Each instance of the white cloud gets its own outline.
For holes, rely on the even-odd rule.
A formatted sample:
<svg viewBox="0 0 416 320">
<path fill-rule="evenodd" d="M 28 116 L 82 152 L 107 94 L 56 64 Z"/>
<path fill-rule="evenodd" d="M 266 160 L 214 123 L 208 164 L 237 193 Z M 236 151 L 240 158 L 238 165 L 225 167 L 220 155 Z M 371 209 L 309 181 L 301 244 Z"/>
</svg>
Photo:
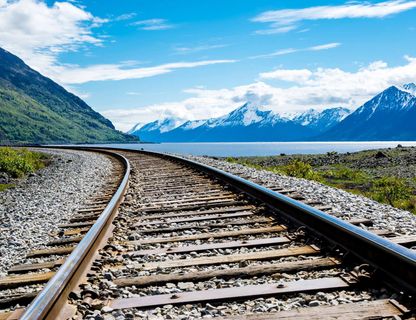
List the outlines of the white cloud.
<svg viewBox="0 0 416 320">
<path fill-rule="evenodd" d="M 330 49 L 335 48 L 341 45 L 340 43 L 329 43 L 327 44 L 319 45 L 308 48 L 307 47 L 307 51 L 317 51 L 326 50 Z"/>
<path fill-rule="evenodd" d="M 151 77 L 164 74 L 169 73 L 177 69 L 184 69 L 210 65 L 236 62 L 236 60 L 203 60 L 205 61 L 187 62 L 177 62 L 164 64 L 151 67 L 133 68 L 127 68 L 127 66 L 123 64 L 111 64 L 93 65 L 88 67 L 70 66 L 56 66 L 50 70 L 53 78 L 64 84 L 79 84 L 94 81 L 114 80 L 137 79 Z"/>
<path fill-rule="evenodd" d="M 305 20 L 335 19 L 372 18 L 382 18 L 387 16 L 416 8 L 416 1 L 395 0 L 376 3 L 367 3 L 369 2 L 359 3 L 353 2 L 342 5 L 330 6 L 318 6 L 300 9 L 287 9 L 267 11 L 260 14 L 251 20 L 255 22 L 266 23 L 270 23 L 270 29 L 259 30 L 255 33 L 262 34 L 269 34 L 287 32 L 297 28 L 298 23 Z"/>
<path fill-rule="evenodd" d="M 416 81 L 416 58 L 406 57 L 406 64 L 391 67 L 382 61 L 376 61 L 353 72 L 335 68 L 318 68 L 314 70 L 302 69 L 285 69 L 262 73 L 260 77 L 265 81 L 259 81 L 246 85 L 236 87 L 229 89 L 211 90 L 200 88 L 193 88 L 184 91 L 192 96 L 182 101 L 151 105 L 131 110 L 109 110 L 103 113 L 111 119 L 118 128 L 127 130 L 138 122 L 146 122 L 161 118 L 167 115 L 172 115 L 187 119 L 201 119 L 219 116 L 223 115 L 246 102 L 250 101 L 264 106 L 278 112 L 287 112 L 300 111 L 312 108 L 320 109 L 335 106 L 343 106 L 353 109 L 358 107 L 373 96 L 390 86 Z M 274 86 L 265 82 L 270 79 L 287 81 L 291 86 L 283 88 Z"/>
<path fill-rule="evenodd" d="M 176 69 L 191 68 L 213 64 L 234 62 L 234 60 L 212 60 L 192 62 L 178 62 L 140 68 L 136 67 L 137 61 L 127 61 L 115 64 L 105 64 L 82 67 L 77 65 L 61 64 L 58 60 L 60 53 L 77 50 L 86 45 L 102 45 L 103 40 L 93 34 L 92 29 L 108 21 L 107 20 L 96 17 L 75 4 L 68 2 L 56 2 L 49 6 L 41 0 L 0 0 L 0 46 L 22 58 L 26 63 L 43 74 L 66 86 L 69 91 L 76 92 L 69 84 L 78 84 L 92 81 L 133 79 L 150 77 L 171 72 Z M 135 24 L 147 30 L 156 30 L 170 27 L 164 19 L 151 19 L 135 22 Z M 135 13 L 128 13 L 115 18 L 115 20 L 124 20 L 133 18 Z"/>
<path fill-rule="evenodd" d="M 162 30 L 170 29 L 174 27 L 173 25 L 168 23 L 166 19 L 155 19 L 157 18 L 153 19 L 142 20 L 131 23 L 131 25 L 136 26 L 138 26 L 140 29 L 149 31 Z"/>
<path fill-rule="evenodd" d="M 259 55 L 250 57 L 250 59 L 265 58 L 290 54 L 299 52 L 312 51 L 318 51 L 332 49 L 340 46 L 342 44 L 337 42 L 332 42 L 334 43 L 329 43 L 310 47 L 304 48 L 299 48 L 297 49 L 293 48 L 289 48 L 281 49 L 272 53 L 268 54 Z"/>
<path fill-rule="evenodd" d="M 311 71 L 307 69 L 287 70 L 283 69 L 279 69 L 274 71 L 262 73 L 260 75 L 261 78 L 266 79 L 277 79 L 285 81 L 294 82 L 301 82 L 305 81 L 311 77 L 312 73 Z"/>
<path fill-rule="evenodd" d="M 107 21 L 94 16 L 81 8 L 69 2 L 55 2 L 51 7 L 42 1 L 36 0 L 4 0 L 0 2 L 0 46 L 24 59 L 30 66 L 38 70 L 47 71 L 50 66 L 56 63 L 58 54 L 62 52 L 76 50 L 84 44 L 101 45 L 102 40 L 92 34 L 92 29 Z"/>
<path fill-rule="evenodd" d="M 293 25 L 287 25 L 289 26 L 274 27 L 274 28 L 259 30 L 255 31 L 256 34 L 265 35 L 277 34 L 286 33 L 291 31 L 297 28 L 297 26 Z"/>
<path fill-rule="evenodd" d="M 205 45 L 201 45 L 193 47 L 177 47 L 173 49 L 179 54 L 185 54 L 197 52 L 210 50 L 227 47 L 229 45 L 225 44 L 215 44 L 211 45 L 207 44 Z"/>
<path fill-rule="evenodd" d="M 113 20 L 118 21 L 122 21 L 129 20 L 133 18 L 137 15 L 135 12 L 132 12 L 128 13 L 122 14 L 114 18 L 116 19 Z"/>
</svg>

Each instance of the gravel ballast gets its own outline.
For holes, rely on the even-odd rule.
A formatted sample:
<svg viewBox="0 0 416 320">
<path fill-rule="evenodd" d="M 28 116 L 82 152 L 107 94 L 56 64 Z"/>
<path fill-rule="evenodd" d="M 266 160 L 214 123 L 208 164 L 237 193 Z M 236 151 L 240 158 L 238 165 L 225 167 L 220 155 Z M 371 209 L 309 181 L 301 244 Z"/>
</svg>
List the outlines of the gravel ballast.
<svg viewBox="0 0 416 320">
<path fill-rule="evenodd" d="M 309 180 L 280 175 L 264 170 L 259 170 L 242 165 L 206 157 L 187 156 L 186 158 L 206 164 L 239 176 L 249 177 L 249 179 L 261 184 L 272 184 L 281 186 L 282 188 L 296 191 L 308 200 L 319 201 L 324 204 L 332 207 L 331 214 L 343 219 L 347 220 L 355 218 L 364 218 L 372 220 L 376 229 L 386 229 L 401 235 L 416 235 L 416 216 L 409 212 L 391 207 L 362 196 L 354 194 L 313 181 Z"/>
<path fill-rule="evenodd" d="M 49 166 L 17 182 L 15 187 L 0 193 L 0 276 L 4 276 L 9 267 L 25 257 L 28 251 L 43 246 L 50 238 L 49 233 L 57 229 L 57 225 L 73 214 L 93 194 L 99 191 L 110 176 L 112 171 L 112 164 L 109 158 L 100 154 L 82 151 L 46 149 L 35 150 L 51 154 L 51 162 Z"/>
</svg>

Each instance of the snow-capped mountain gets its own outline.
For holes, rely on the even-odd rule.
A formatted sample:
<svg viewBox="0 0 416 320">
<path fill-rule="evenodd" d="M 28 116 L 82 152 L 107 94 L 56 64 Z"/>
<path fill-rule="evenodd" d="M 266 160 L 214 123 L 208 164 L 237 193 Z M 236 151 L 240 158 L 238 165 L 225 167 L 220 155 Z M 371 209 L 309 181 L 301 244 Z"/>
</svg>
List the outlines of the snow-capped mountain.
<svg viewBox="0 0 416 320">
<path fill-rule="evenodd" d="M 195 120 L 191 121 L 189 120 L 182 124 L 181 126 L 177 127 L 177 129 L 180 128 L 185 131 L 187 130 L 191 130 L 196 128 L 202 125 L 208 121 L 206 120 Z"/>
<path fill-rule="evenodd" d="M 129 134 L 133 134 L 134 136 L 134 132 L 138 131 L 142 127 L 146 124 L 143 123 L 138 123 L 132 127 L 132 128 L 125 133 Z"/>
<path fill-rule="evenodd" d="M 161 133 L 167 132 L 175 128 L 184 122 L 184 120 L 177 118 L 164 118 L 166 119 L 158 120 L 154 121 L 145 125 L 139 128 L 141 129 L 138 130 L 145 131 L 157 131 Z"/>
<path fill-rule="evenodd" d="M 338 124 L 317 139 L 330 140 L 358 141 L 365 140 L 369 141 L 384 140 L 416 140 L 416 97 L 413 92 L 416 87 L 416 84 L 407 84 L 400 87 L 392 86 L 377 95 L 360 107 Z"/>
<path fill-rule="evenodd" d="M 142 141 L 153 141 L 160 142 L 159 137 L 163 135 L 163 134 L 172 130 L 185 122 L 185 120 L 179 118 L 173 117 L 169 117 L 171 118 L 166 118 L 159 120 L 154 121 L 146 124 L 136 124 L 133 128 L 129 130 L 128 134 L 129 133 L 135 136 L 141 137 Z"/>
<path fill-rule="evenodd" d="M 210 142 L 233 141 L 284 141 L 305 140 L 320 133 L 325 129 L 331 127 L 343 119 L 349 110 L 342 108 L 337 108 L 327 109 L 321 112 L 313 110 L 293 115 L 292 119 L 286 117 L 275 113 L 269 110 L 264 110 L 250 103 L 246 104 L 221 117 L 204 120 L 187 121 L 178 126 L 174 124 L 184 122 L 179 119 L 169 118 L 152 122 L 141 127 L 133 132 L 134 135 L 138 135 L 142 141 L 169 142 Z"/>
<path fill-rule="evenodd" d="M 253 104 L 249 103 L 244 104 L 244 105 L 221 117 L 208 120 L 205 125 L 211 128 L 221 126 L 225 127 L 238 126 L 249 126 L 254 124 L 259 123 L 273 116 L 272 111 L 263 111 Z"/>
<path fill-rule="evenodd" d="M 314 109 L 310 109 L 302 113 L 295 115 L 292 120 L 297 123 L 303 126 L 308 126 L 314 128 L 318 131 L 323 132 L 331 128 L 337 124 L 350 114 L 351 112 L 349 109 L 340 107 L 334 108 L 326 109 L 322 111 L 318 111 Z"/>
<path fill-rule="evenodd" d="M 405 91 L 415 96 L 416 96 L 416 84 L 414 83 L 410 83 L 406 84 L 402 85 L 404 86 L 399 87 L 400 90 Z"/>
</svg>

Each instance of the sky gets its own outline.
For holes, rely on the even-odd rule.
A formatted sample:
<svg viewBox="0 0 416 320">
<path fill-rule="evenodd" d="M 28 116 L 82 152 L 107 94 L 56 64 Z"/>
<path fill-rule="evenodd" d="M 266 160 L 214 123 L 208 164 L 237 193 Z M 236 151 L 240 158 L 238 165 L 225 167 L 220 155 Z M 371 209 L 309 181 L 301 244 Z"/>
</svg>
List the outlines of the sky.
<svg viewBox="0 0 416 320">
<path fill-rule="evenodd" d="M 223 115 L 247 102 L 281 113 L 298 112 L 312 108 L 319 109 L 341 106 L 354 109 L 388 86 L 416 82 L 416 1 L 401 0 L 387 1 L 374 1 L 226 0 L 195 1 L 191 0 L 104 0 L 45 1 L 41 0 L 0 0 L 0 46 L 23 59 L 28 65 L 57 82 L 86 101 L 90 106 L 111 120 L 118 129 L 127 131 L 134 125 L 168 117 L 177 117 L 188 120 L 204 119 Z"/>
</svg>

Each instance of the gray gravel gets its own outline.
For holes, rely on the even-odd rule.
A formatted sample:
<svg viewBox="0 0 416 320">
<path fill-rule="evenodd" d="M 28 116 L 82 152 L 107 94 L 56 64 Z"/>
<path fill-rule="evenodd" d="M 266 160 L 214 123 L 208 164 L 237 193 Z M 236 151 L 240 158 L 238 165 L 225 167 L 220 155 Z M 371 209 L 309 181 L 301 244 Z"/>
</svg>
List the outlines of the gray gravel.
<svg viewBox="0 0 416 320">
<path fill-rule="evenodd" d="M 338 189 L 330 187 L 314 181 L 280 175 L 264 170 L 259 170 L 241 165 L 206 157 L 202 157 L 188 156 L 187 158 L 212 166 L 237 175 L 242 175 L 263 184 L 271 184 L 280 186 L 285 189 L 290 189 L 296 191 L 308 200 L 320 201 L 326 205 L 332 206 L 331 213 L 343 219 L 362 218 L 371 219 L 374 223 L 374 227 L 378 229 L 386 229 L 401 235 L 416 235 L 416 216 L 409 212 L 394 208 L 388 205 L 382 204 L 373 200 Z"/>
<path fill-rule="evenodd" d="M 64 150 L 42 150 L 41 151 L 52 155 L 52 163 L 47 167 L 28 177 L 17 182 L 16 187 L 0 193 L 0 276 L 5 275 L 5 271 L 12 265 L 21 261 L 29 250 L 41 247 L 50 239 L 49 233 L 57 229 L 57 225 L 73 214 L 78 208 L 82 206 L 86 199 L 99 190 L 104 184 L 112 171 L 112 162 L 105 156 L 87 152 Z"/>
</svg>

